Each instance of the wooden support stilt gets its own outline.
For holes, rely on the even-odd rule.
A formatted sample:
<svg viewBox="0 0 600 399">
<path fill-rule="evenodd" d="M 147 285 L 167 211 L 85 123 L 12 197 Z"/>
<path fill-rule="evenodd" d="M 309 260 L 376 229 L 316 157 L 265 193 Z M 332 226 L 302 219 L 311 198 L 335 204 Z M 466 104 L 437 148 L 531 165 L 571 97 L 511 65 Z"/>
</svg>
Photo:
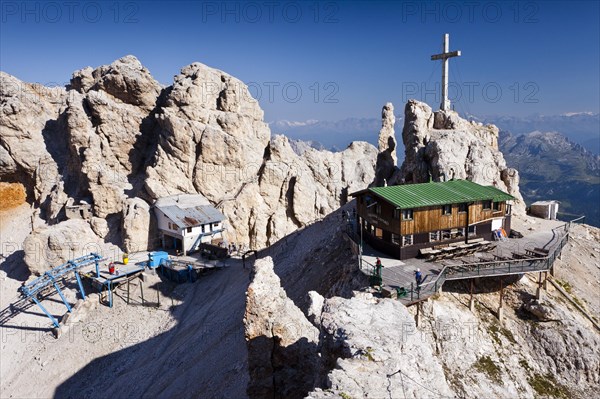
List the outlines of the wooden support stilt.
<svg viewBox="0 0 600 399">
<path fill-rule="evenodd" d="M 130 279 L 128 279 L 127 282 L 127 304 L 131 303 L 130 302 Z"/>
<path fill-rule="evenodd" d="M 474 280 L 472 279 L 470 279 L 470 293 L 469 308 L 472 313 L 475 309 L 474 290 Z"/>
<path fill-rule="evenodd" d="M 544 279 L 543 284 L 543 288 L 546 292 L 548 289 L 548 271 L 544 272 Z"/>
<path fill-rule="evenodd" d="M 538 281 L 538 285 L 536 291 L 536 298 L 538 301 L 542 299 L 542 287 L 543 285 L 542 272 L 539 272 Z"/>
<path fill-rule="evenodd" d="M 143 281 L 141 278 L 139 282 L 140 286 L 141 296 L 142 301 L 142 305 L 144 305 L 145 301 L 144 300 L 143 283 Z"/>
<path fill-rule="evenodd" d="M 419 327 L 421 323 L 421 310 L 422 302 L 418 302 L 416 306 L 417 308 L 415 319 L 416 326 Z"/>
<path fill-rule="evenodd" d="M 500 292 L 500 296 L 498 312 L 498 319 L 501 325 L 503 324 L 503 311 L 504 313 L 503 307 L 504 287 L 503 281 L 501 279 L 500 281 L 501 287 Z"/>
</svg>

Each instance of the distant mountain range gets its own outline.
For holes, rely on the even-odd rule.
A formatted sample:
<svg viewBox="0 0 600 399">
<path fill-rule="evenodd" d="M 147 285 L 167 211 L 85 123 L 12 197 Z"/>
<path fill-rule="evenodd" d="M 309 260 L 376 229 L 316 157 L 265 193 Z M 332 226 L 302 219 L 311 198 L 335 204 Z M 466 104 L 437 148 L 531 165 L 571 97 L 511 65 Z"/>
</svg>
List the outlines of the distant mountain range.
<svg viewBox="0 0 600 399">
<path fill-rule="evenodd" d="M 479 117 L 467 115 L 468 119 L 497 125 L 501 130 L 499 145 L 509 166 L 517 168 L 521 176 L 521 191 L 528 205 L 540 199 L 561 201 L 560 210 L 563 218 L 568 219 L 581 215 L 586 215 L 586 223 L 600 227 L 600 114 L 584 112 L 550 116 L 537 115 L 528 117 L 491 116 Z M 349 118 L 335 122 L 311 120 L 303 122 L 277 121 L 269 124 L 273 133 L 284 134 L 290 138 L 307 142 L 294 144 L 298 152 L 307 145 L 318 149 L 325 148 L 335 151 L 343 149 L 353 141 L 366 141 L 376 146 L 381 125 L 381 120 L 377 118 Z M 396 134 L 399 141 L 398 156 L 401 163 L 404 150 L 401 141 L 403 118 L 396 115 Z"/>
<path fill-rule="evenodd" d="M 563 220 L 570 220 L 577 216 L 586 215 L 586 223 L 600 227 L 600 156 L 593 154 L 582 146 L 570 140 L 563 135 L 555 132 L 543 132 L 537 131 L 522 135 L 516 135 L 506 132 L 500 132 L 499 145 L 509 166 L 517 168 L 521 176 L 520 190 L 528 205 L 537 200 L 557 200 L 561 203 L 559 210 Z"/>
<path fill-rule="evenodd" d="M 589 151 L 595 154 L 600 154 L 600 114 L 587 112 L 548 116 L 540 115 L 534 115 L 526 117 L 498 116 L 483 116 L 463 115 L 466 119 L 495 124 L 502 130 L 518 135 L 538 131 L 560 133 L 572 141 L 581 145 Z M 337 121 L 320 121 L 316 120 L 298 121 L 291 121 L 283 120 L 271 122 L 270 126 L 273 133 L 284 134 L 290 138 L 306 141 L 318 141 L 326 148 L 336 150 L 343 149 L 353 141 L 366 141 L 375 145 L 378 139 L 378 133 L 381 127 L 381 118 L 348 118 Z M 399 139 L 403 125 L 403 116 L 396 116 L 396 133 Z"/>
<path fill-rule="evenodd" d="M 378 138 L 378 134 L 381 127 L 381 119 L 373 118 L 349 118 L 337 121 L 328 121 L 308 120 L 303 122 L 282 120 L 269 123 L 272 132 L 275 134 L 283 134 L 290 138 L 305 141 L 319 142 L 323 147 L 331 150 L 338 151 L 344 149 L 353 141 L 365 141 L 370 143 L 376 145 Z"/>
<path fill-rule="evenodd" d="M 536 131 L 547 132 L 559 132 L 572 141 L 581 145 L 589 151 L 595 154 L 600 154 L 600 114 L 588 112 L 581 112 L 579 113 L 570 113 L 559 115 L 551 115 L 549 116 L 539 115 L 524 117 L 496 116 L 488 116 L 479 120 L 484 123 L 493 123 L 502 130 L 516 134 L 523 134 Z"/>
</svg>

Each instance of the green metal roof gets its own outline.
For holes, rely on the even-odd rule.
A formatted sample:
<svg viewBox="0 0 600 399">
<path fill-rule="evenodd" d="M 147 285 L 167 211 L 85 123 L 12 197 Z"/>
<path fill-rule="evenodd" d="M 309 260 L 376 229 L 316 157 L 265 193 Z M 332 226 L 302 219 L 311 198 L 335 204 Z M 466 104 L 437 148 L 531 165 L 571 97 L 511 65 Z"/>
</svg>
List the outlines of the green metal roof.
<svg viewBox="0 0 600 399">
<path fill-rule="evenodd" d="M 458 203 L 487 200 L 498 201 L 505 201 L 514 199 L 514 197 L 492 186 L 483 186 L 467 180 L 452 180 L 445 182 L 434 182 L 370 188 L 368 190 L 399 208 L 407 209 Z"/>
</svg>

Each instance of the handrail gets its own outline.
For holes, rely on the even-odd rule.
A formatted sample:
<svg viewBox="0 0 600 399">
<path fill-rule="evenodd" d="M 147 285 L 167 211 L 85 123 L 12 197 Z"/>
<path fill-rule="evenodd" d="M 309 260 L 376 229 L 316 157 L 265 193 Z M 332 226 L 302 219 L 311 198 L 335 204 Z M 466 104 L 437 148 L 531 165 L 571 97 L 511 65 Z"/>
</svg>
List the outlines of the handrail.
<svg viewBox="0 0 600 399">
<path fill-rule="evenodd" d="M 449 274 L 449 270 L 461 268 L 462 269 L 471 268 L 477 266 L 476 270 L 461 271 L 464 278 L 466 273 L 470 273 L 477 271 L 477 275 L 467 275 L 470 276 L 480 276 L 480 268 L 488 269 L 497 265 L 505 265 L 510 271 L 511 265 L 521 265 L 523 273 L 530 272 L 524 270 L 526 266 L 531 267 L 540 264 L 546 263 L 546 268 L 534 268 L 534 270 L 549 270 L 552 266 L 555 260 L 560 254 L 569 237 L 571 223 L 575 223 L 586 217 L 582 216 L 552 229 L 553 237 L 543 247 L 555 245 L 549 245 L 555 240 L 557 240 L 553 251 L 544 257 L 536 257 L 521 259 L 510 259 L 494 261 L 469 263 L 460 265 L 445 265 L 435 279 L 426 283 L 421 284 L 415 288 L 413 283 L 411 283 L 411 289 L 405 292 L 410 295 L 411 302 L 414 299 L 415 292 L 417 299 L 421 299 L 422 292 L 428 290 L 433 286 L 433 291 L 437 291 L 438 287 L 441 287 Z M 376 268 L 375 266 L 363 259 L 362 262 L 368 266 L 367 270 Z M 563 229 L 563 233 L 556 233 L 558 229 Z M 352 239 L 352 234 L 347 234 Z"/>
<path fill-rule="evenodd" d="M 445 265 L 440 272 L 435 280 L 420 285 L 416 290 L 418 294 L 417 298 L 420 298 L 420 291 L 422 291 L 424 287 L 434 286 L 437 291 L 437 286 L 441 286 L 446 279 L 449 269 L 461 267 L 462 268 L 467 268 L 470 266 L 474 266 L 489 265 L 493 266 L 499 264 L 529 263 L 538 262 L 542 263 L 544 261 L 548 262 L 549 269 L 550 267 L 549 261 L 552 260 L 552 264 L 556 258 L 558 253 L 562 252 L 562 248 L 564 247 L 564 243 L 568 240 L 569 234 L 568 228 L 567 226 L 565 235 L 560 240 L 558 245 L 551 254 L 544 257 L 540 257 L 523 259 L 513 259 L 497 261 L 472 263 L 461 265 Z M 569 223 L 565 223 L 565 225 L 559 227 L 565 227 Z M 411 289 L 410 293 L 412 294 L 413 290 Z"/>
<path fill-rule="evenodd" d="M 582 216 L 581 216 L 568 222 L 569 224 L 572 223 L 577 223 L 581 220 L 585 220 L 586 216 L 584 215 Z"/>
<path fill-rule="evenodd" d="M 460 265 L 445 265 L 444 267 L 438 275 L 437 279 L 421 285 L 421 287 L 437 283 L 442 277 L 446 277 L 448 269 L 459 268 L 467 268 L 475 266 L 493 266 L 501 264 L 512 264 L 529 263 L 547 261 L 551 259 L 554 260 L 557 252 L 561 251 L 564 246 L 564 242 L 568 239 L 568 233 L 563 236 L 558 247 L 550 254 L 544 257 L 539 257 L 523 259 L 510 259 L 497 261 L 483 262 L 478 262 Z"/>
<path fill-rule="evenodd" d="M 376 266 L 371 263 L 363 259 L 362 262 L 363 264 L 367 264 L 367 270 L 371 269 L 374 270 Z"/>
</svg>

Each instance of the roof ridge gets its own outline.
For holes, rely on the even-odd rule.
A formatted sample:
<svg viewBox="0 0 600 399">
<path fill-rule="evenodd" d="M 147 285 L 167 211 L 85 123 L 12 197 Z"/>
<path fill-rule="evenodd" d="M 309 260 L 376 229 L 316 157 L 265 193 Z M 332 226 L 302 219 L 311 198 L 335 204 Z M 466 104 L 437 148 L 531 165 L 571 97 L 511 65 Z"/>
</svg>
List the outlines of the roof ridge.
<svg viewBox="0 0 600 399">
<path fill-rule="evenodd" d="M 430 182 L 379 187 L 371 187 L 366 189 L 385 200 L 402 209 L 418 208 L 430 206 L 435 206 L 474 201 L 490 200 L 499 201 L 506 201 L 516 198 L 494 186 L 485 186 L 466 179 L 459 179 L 443 182 Z"/>
</svg>

